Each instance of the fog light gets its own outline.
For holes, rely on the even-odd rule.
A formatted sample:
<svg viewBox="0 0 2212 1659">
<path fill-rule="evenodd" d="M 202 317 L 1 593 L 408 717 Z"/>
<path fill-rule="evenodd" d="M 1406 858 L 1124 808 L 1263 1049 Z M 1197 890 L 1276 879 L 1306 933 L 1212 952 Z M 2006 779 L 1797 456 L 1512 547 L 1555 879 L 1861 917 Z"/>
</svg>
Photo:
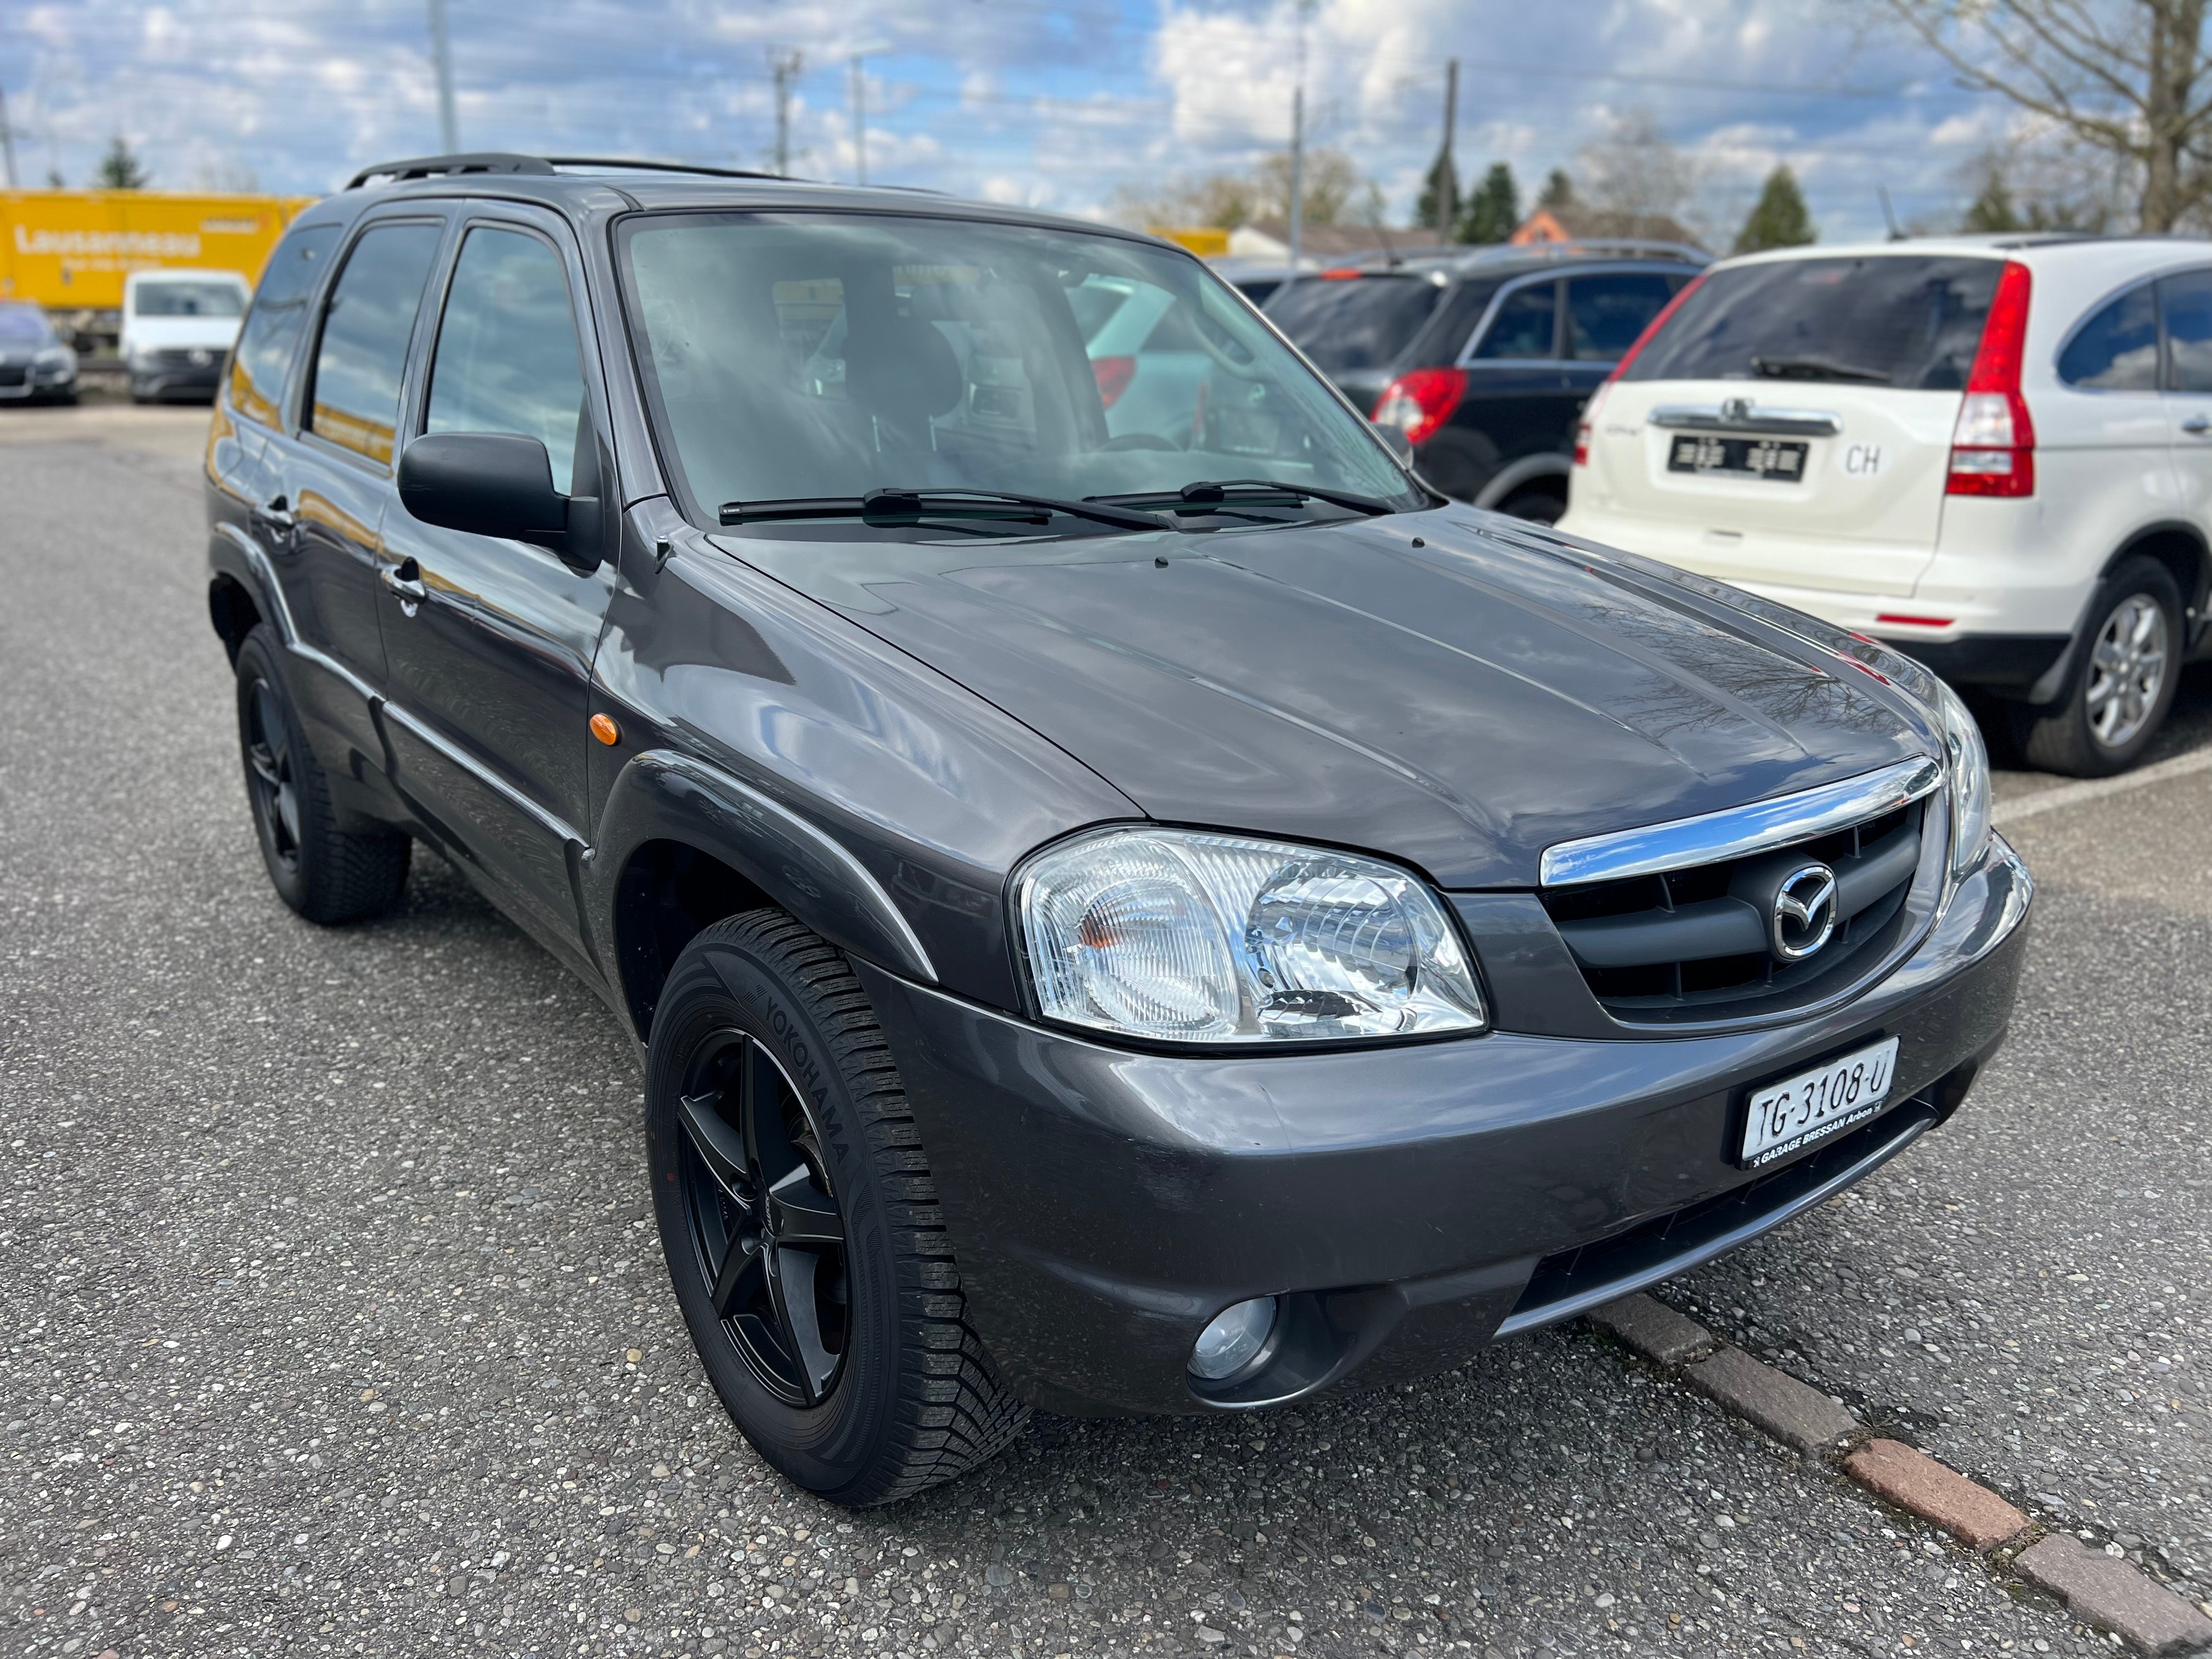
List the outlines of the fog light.
<svg viewBox="0 0 2212 1659">
<path fill-rule="evenodd" d="M 1234 1374 L 1261 1351 L 1273 1330 L 1277 1315 L 1277 1298 L 1268 1296 L 1237 1303 L 1222 1312 L 1203 1329 L 1194 1347 L 1188 1364 L 1189 1372 L 1203 1380 L 1218 1380 Z"/>
</svg>

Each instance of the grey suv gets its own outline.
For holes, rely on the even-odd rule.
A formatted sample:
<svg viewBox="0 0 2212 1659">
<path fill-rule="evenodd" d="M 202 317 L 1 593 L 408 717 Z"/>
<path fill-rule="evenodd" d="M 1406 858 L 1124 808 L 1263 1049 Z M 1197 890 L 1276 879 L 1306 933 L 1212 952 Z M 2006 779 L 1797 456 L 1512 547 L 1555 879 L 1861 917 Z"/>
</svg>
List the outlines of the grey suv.
<svg viewBox="0 0 2212 1659">
<path fill-rule="evenodd" d="M 213 621 L 234 663 L 245 782 L 270 879 L 303 917 L 337 924 L 394 906 L 416 841 L 432 847 L 605 998 L 645 1066 L 644 1156 L 674 1289 L 708 1376 L 744 1434 L 794 1481 L 843 1503 L 883 1502 L 960 1473 L 1006 1442 L 1033 1403 L 1066 1413 L 1239 1412 L 1429 1369 L 1678 1272 L 1821 1202 L 1955 1111 L 2010 1017 L 2032 883 L 1989 823 L 1986 761 L 1957 702 L 1902 658 L 1732 589 L 1438 499 L 1230 288 L 1177 248 L 1086 223 L 929 197 L 492 155 L 394 164 L 299 216 L 271 258 L 220 398 L 206 471 Z M 1182 407 L 1116 428 L 1079 326 L 1078 297 L 1108 283 L 1159 307 L 1206 364 Z"/>
</svg>

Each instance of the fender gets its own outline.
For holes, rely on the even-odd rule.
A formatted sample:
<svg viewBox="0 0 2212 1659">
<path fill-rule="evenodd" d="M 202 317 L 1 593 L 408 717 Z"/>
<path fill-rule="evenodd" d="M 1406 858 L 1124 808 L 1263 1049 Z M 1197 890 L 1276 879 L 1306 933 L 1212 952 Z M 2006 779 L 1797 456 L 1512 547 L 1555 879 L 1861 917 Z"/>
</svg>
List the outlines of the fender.
<svg viewBox="0 0 2212 1659">
<path fill-rule="evenodd" d="M 922 942 L 874 873 L 831 835 L 802 815 L 729 775 L 671 750 L 651 750 L 630 759 L 611 787 L 586 875 L 590 917 L 605 961 L 614 961 L 615 908 L 621 874 L 635 848 L 651 840 L 668 840 L 690 845 L 731 866 L 800 921 L 840 948 L 911 979 L 934 986 L 939 973 Z"/>
<path fill-rule="evenodd" d="M 266 551 L 233 524 L 217 524 L 210 539 L 209 564 L 212 575 L 236 580 L 250 594 L 260 616 L 275 629 L 287 653 L 334 675 L 371 706 L 381 702 L 381 694 L 325 653 L 301 640 Z"/>
</svg>

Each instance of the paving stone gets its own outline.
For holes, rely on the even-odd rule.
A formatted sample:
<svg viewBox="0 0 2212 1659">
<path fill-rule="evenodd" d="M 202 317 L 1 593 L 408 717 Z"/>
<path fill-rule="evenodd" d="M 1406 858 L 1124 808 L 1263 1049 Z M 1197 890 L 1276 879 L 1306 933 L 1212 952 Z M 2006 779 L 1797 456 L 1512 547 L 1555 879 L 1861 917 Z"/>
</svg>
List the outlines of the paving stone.
<svg viewBox="0 0 2212 1659">
<path fill-rule="evenodd" d="M 1861 1426 L 1853 1415 L 1826 1395 L 1736 1349 L 1729 1348 L 1685 1369 L 1684 1374 L 1694 1387 L 1781 1442 L 1805 1454 L 1825 1451 Z"/>
<path fill-rule="evenodd" d="M 1846 1472 L 1880 1496 L 1941 1527 L 1975 1551 L 1985 1552 L 2027 1528 L 2030 1519 L 2001 1497 L 1917 1449 L 1894 1440 L 1876 1438 L 1855 1450 L 1845 1461 Z"/>
<path fill-rule="evenodd" d="M 1634 1294 L 1590 1310 L 1586 1316 L 1593 1326 L 1646 1358 L 1664 1365 L 1677 1365 L 1715 1346 L 1717 1340 L 1702 1325 L 1648 1295 Z"/>
<path fill-rule="evenodd" d="M 2212 1622 L 2179 1596 L 2126 1562 L 2084 1547 L 2074 1536 L 2060 1534 L 2044 1539 L 2020 1555 L 2015 1568 L 2024 1578 L 2060 1597 L 2076 1618 L 2114 1632 L 2159 1659 L 2191 1653 L 2212 1644 Z"/>
</svg>

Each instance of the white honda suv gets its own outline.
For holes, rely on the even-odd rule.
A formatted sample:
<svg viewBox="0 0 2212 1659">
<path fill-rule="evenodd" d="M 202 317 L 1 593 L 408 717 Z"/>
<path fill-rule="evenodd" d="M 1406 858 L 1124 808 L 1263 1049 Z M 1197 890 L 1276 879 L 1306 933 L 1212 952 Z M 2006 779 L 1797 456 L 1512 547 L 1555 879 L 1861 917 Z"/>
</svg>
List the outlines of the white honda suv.
<svg viewBox="0 0 2212 1659">
<path fill-rule="evenodd" d="M 2005 702 L 2032 763 L 2078 776 L 2112 774 L 2136 762 L 2166 714 L 2182 662 L 2203 647 L 2212 507 L 2212 243 L 2172 238 L 1948 238 L 1771 252 L 1716 264 L 1663 311 L 1583 411 L 1564 531 L 1717 577 L 1906 650 L 1954 684 L 1981 687 Z"/>
</svg>

